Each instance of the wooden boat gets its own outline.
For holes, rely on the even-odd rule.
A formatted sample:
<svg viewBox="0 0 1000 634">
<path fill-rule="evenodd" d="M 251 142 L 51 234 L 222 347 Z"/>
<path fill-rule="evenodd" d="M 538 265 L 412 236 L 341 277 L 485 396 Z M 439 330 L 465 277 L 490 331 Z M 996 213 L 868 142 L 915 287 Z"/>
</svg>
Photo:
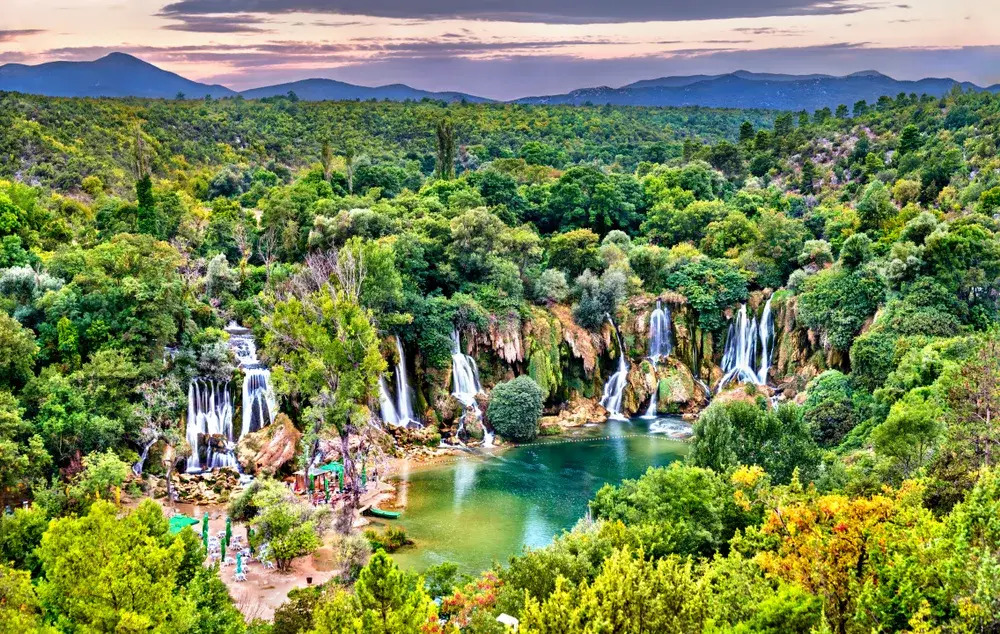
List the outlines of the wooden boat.
<svg viewBox="0 0 1000 634">
<path fill-rule="evenodd" d="M 396 511 L 392 511 L 380 509 L 376 507 L 370 507 L 365 512 L 373 516 L 385 519 L 395 519 L 400 518 L 401 512 Z"/>
</svg>

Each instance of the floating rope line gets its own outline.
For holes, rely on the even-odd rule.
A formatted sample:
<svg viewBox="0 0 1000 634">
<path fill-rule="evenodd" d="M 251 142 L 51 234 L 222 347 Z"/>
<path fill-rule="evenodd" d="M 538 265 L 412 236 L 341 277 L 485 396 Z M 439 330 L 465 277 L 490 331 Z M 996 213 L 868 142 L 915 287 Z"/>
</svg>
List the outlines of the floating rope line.
<svg viewBox="0 0 1000 634">
<path fill-rule="evenodd" d="M 690 442 L 690 438 L 674 438 L 667 435 L 643 433 L 601 436 L 574 438 L 544 442 L 538 442 L 497 447 L 502 450 L 518 448 L 545 447 L 563 445 L 573 443 L 580 443 L 606 441 L 635 438 L 648 438 L 686 444 Z M 473 458 L 495 458 L 502 457 L 502 453 L 493 453 L 476 450 L 470 450 L 463 455 L 432 460 L 425 463 L 415 462 L 418 466 L 424 464 L 429 468 L 461 462 Z"/>
</svg>

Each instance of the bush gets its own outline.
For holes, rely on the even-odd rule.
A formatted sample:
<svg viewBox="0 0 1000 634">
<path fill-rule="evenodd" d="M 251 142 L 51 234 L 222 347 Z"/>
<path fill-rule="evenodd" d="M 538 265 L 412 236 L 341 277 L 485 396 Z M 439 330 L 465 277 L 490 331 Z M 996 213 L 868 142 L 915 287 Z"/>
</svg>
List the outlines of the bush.
<svg viewBox="0 0 1000 634">
<path fill-rule="evenodd" d="M 538 385 L 528 376 L 520 376 L 510 381 L 499 384 L 493 389 L 487 412 L 487 420 L 496 433 L 507 439 L 518 441 L 529 441 L 534 439 L 538 432 L 538 421 L 542 411 L 542 394 Z"/>
<path fill-rule="evenodd" d="M 373 529 L 368 529 L 363 532 L 373 551 L 381 549 L 389 553 L 393 553 L 406 545 L 410 545 L 414 542 L 408 538 L 404 529 L 388 526 L 380 533 Z"/>
<path fill-rule="evenodd" d="M 607 316 L 615 314 L 619 305 L 627 295 L 627 276 L 620 270 L 607 270 L 599 279 L 588 270 L 576 279 L 580 294 L 580 300 L 573 308 L 573 317 L 577 324 L 592 331 L 596 331 L 601 328 Z"/>
<path fill-rule="evenodd" d="M 546 269 L 540 276 L 536 283 L 535 290 L 536 298 L 541 301 L 559 303 L 565 301 L 569 294 L 569 286 L 565 275 L 561 270 L 555 269 Z"/>
</svg>

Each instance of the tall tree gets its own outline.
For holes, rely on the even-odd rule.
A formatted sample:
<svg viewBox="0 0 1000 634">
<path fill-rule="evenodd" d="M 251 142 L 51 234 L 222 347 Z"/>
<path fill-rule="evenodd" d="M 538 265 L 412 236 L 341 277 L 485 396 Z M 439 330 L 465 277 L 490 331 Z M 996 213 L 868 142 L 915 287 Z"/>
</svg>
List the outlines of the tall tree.
<svg viewBox="0 0 1000 634">
<path fill-rule="evenodd" d="M 438 122 L 436 129 L 437 145 L 437 155 L 436 176 L 441 179 L 446 180 L 450 180 L 454 178 L 455 174 L 455 155 L 456 157 L 453 123 L 448 119 L 443 119 Z"/>
<path fill-rule="evenodd" d="M 273 373 L 276 389 L 304 408 L 303 415 L 310 425 L 304 440 L 304 465 L 310 466 L 318 449 L 322 430 L 332 427 L 340 437 L 345 474 L 351 493 L 340 528 L 348 531 L 360 499 L 360 476 L 350 444 L 350 437 L 366 430 L 370 416 L 369 404 L 375 395 L 379 376 L 385 369 L 385 362 L 379 352 L 378 339 L 369 314 L 359 303 L 365 276 L 364 261 L 352 251 L 345 249 L 339 253 L 316 254 L 307 258 L 305 269 L 284 291 L 265 321 L 268 330 L 264 340 L 267 357 L 278 361 Z"/>
</svg>

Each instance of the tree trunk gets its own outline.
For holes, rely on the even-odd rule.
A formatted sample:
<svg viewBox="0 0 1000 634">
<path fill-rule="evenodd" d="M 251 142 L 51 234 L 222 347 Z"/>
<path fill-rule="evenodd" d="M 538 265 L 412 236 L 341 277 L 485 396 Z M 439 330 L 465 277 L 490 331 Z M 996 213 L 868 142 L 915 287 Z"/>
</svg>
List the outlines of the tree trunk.
<svg viewBox="0 0 1000 634">
<path fill-rule="evenodd" d="M 354 462 L 350 454 L 349 444 L 350 432 L 346 428 L 340 435 L 341 441 L 341 449 L 344 471 L 344 485 L 350 489 L 344 504 L 338 527 L 339 531 L 344 534 L 349 534 L 352 530 L 355 513 L 360 506 L 360 483 Z"/>
</svg>

